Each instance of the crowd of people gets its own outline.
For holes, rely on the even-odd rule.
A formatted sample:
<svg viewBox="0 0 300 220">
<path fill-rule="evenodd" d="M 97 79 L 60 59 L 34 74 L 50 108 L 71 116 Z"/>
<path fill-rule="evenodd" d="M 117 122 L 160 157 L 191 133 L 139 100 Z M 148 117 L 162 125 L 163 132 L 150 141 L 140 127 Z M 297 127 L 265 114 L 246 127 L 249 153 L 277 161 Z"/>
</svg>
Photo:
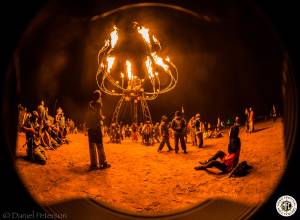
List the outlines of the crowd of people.
<svg viewBox="0 0 300 220">
<path fill-rule="evenodd" d="M 169 124 L 167 131 L 170 138 L 175 138 L 176 131 L 173 129 L 171 129 L 171 122 L 163 122 L 167 116 L 163 116 L 160 122 L 154 122 L 148 121 L 137 123 L 127 124 L 115 122 L 109 126 L 103 125 L 102 131 L 104 137 L 109 137 L 109 143 L 120 143 L 125 140 L 130 140 L 135 143 L 139 142 L 144 145 L 153 145 L 156 143 L 160 143 L 163 137 L 163 132 L 161 128 L 162 124 Z M 208 122 L 202 122 L 200 119 L 200 114 L 198 113 L 187 122 L 183 114 L 181 115 L 185 123 L 185 127 L 183 132 L 186 143 L 189 135 L 193 146 L 203 147 L 203 138 L 217 138 L 223 136 L 223 130 L 226 128 L 225 123 L 221 123 L 221 121 L 218 117 L 218 124 L 214 127 Z"/>
<path fill-rule="evenodd" d="M 64 113 L 61 107 L 57 108 L 56 113 L 54 117 L 49 114 L 47 105 L 46 107 L 42 100 L 35 110 L 30 111 L 25 107 L 20 104 L 18 107 L 19 117 L 18 132 L 24 132 L 26 137 L 27 154 L 26 159 L 35 162 L 42 164 L 45 164 L 47 160 L 46 150 L 54 150 L 64 144 L 68 144 L 69 142 L 67 135 L 71 133 L 77 133 L 77 129 L 73 120 L 69 118 L 65 119 Z"/>
<path fill-rule="evenodd" d="M 229 140 L 227 153 L 219 151 L 206 161 L 200 162 L 201 166 L 194 167 L 197 170 L 205 170 L 212 167 L 216 167 L 223 173 L 231 172 L 238 164 L 241 145 L 239 137 L 240 123 L 240 119 L 237 115 L 232 123 L 229 119 L 225 124 L 218 116 L 216 125 L 212 126 L 210 122 L 203 122 L 199 112 L 186 121 L 184 113 L 180 111 L 176 111 L 174 116 L 171 120 L 165 115 L 162 116 L 160 122 L 152 122 L 148 120 L 143 123 L 124 124 L 115 122 L 108 126 L 103 125 L 102 105 L 101 92 L 97 89 L 93 94 L 92 99 L 89 104 L 89 116 L 87 122 L 83 123 L 81 129 L 84 134 L 88 136 L 89 148 L 91 165 L 90 169 L 94 170 L 98 168 L 103 169 L 108 168 L 111 166 L 106 160 L 103 143 L 103 137 L 108 137 L 110 143 L 120 143 L 126 139 L 135 143 L 139 142 L 144 145 L 151 146 L 157 143 L 159 148 L 157 150 L 160 154 L 166 144 L 168 151 L 174 151 L 179 154 L 179 144 L 184 155 L 188 153 L 187 148 L 188 139 L 191 141 L 191 145 L 200 148 L 205 147 L 204 138 L 218 138 L 223 136 L 226 128 L 229 128 Z M 73 120 L 69 118 L 65 119 L 64 113 L 61 107 L 57 108 L 54 118 L 48 114 L 48 109 L 42 100 L 35 110 L 29 111 L 21 105 L 19 105 L 19 132 L 26 133 L 27 159 L 41 164 L 45 164 L 47 159 L 46 150 L 54 150 L 63 144 L 69 143 L 68 134 L 79 132 Z M 254 109 L 251 107 L 245 109 L 245 131 L 249 133 L 254 133 Z M 277 113 L 274 104 L 269 117 L 276 121 Z M 171 144 L 170 138 L 173 139 L 174 148 Z"/>
</svg>

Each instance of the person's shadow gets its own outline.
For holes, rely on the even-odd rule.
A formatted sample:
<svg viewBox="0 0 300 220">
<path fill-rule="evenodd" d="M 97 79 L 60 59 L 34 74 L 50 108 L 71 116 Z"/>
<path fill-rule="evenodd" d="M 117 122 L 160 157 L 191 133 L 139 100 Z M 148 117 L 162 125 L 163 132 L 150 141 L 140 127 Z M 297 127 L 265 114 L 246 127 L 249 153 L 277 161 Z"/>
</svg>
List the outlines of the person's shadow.
<svg viewBox="0 0 300 220">
<path fill-rule="evenodd" d="M 263 127 L 265 128 L 256 129 L 252 132 L 254 133 L 258 132 L 271 128 L 269 127 Z"/>
</svg>

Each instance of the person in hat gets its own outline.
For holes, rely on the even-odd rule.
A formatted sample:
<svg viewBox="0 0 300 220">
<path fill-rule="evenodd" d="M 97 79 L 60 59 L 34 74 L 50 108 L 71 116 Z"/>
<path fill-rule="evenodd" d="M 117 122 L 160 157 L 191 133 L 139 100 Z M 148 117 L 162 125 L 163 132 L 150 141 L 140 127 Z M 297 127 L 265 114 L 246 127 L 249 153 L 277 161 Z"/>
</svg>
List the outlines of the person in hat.
<svg viewBox="0 0 300 220">
<path fill-rule="evenodd" d="M 182 115 L 180 111 L 176 111 L 175 114 L 175 116 L 171 123 L 171 127 L 174 133 L 175 151 L 175 153 L 178 153 L 179 149 L 178 145 L 180 140 L 181 147 L 185 154 L 186 152 L 187 154 L 185 139 L 186 126 L 186 122 L 182 117 Z"/>
<path fill-rule="evenodd" d="M 241 144 L 239 136 L 239 126 L 234 126 L 230 128 L 229 137 L 228 152 L 227 154 L 224 152 L 220 150 L 217 153 L 207 160 L 203 162 L 200 162 L 201 166 L 198 166 L 193 169 L 197 170 L 206 170 L 206 169 L 214 167 L 218 169 L 223 173 L 228 173 L 232 171 L 237 165 L 239 161 L 240 152 Z"/>
<path fill-rule="evenodd" d="M 170 144 L 169 137 L 169 125 L 167 116 L 163 115 L 165 116 L 162 116 L 160 126 L 160 132 L 162 137 L 162 141 L 160 143 L 158 150 L 158 152 L 162 152 L 162 150 L 165 144 L 167 145 L 168 149 L 168 151 L 172 151 L 173 149 Z"/>
<path fill-rule="evenodd" d="M 95 90 L 93 93 L 92 99 L 89 103 L 89 107 L 88 122 L 87 126 L 88 128 L 88 138 L 89 144 L 90 160 L 91 164 L 90 166 L 90 170 L 94 170 L 98 168 L 97 165 L 97 157 L 98 155 L 99 164 L 99 168 L 102 169 L 109 168 L 111 165 L 107 162 L 103 144 L 102 130 L 101 128 L 104 117 L 102 114 L 102 108 L 103 104 L 102 103 L 101 94 L 100 90 Z"/>
</svg>

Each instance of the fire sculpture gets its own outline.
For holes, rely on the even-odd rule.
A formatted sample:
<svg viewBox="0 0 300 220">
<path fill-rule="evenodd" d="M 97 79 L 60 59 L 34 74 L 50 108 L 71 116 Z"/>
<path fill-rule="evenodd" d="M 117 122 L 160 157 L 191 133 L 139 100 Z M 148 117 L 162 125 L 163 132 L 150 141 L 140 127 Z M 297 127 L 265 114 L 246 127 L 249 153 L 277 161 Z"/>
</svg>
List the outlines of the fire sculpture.
<svg viewBox="0 0 300 220">
<path fill-rule="evenodd" d="M 131 33 L 134 33 L 135 38 L 140 38 L 144 49 L 142 54 L 137 54 L 136 51 L 133 60 L 129 50 L 125 48 L 125 52 L 120 53 L 122 46 L 122 44 L 126 46 L 129 42 L 124 42 L 127 32 L 123 31 L 123 42 L 119 35 L 120 31 L 117 26 L 113 26 L 113 30 L 110 34 L 110 38 L 106 40 L 104 45 L 100 50 L 98 54 L 98 68 L 96 76 L 96 81 L 99 88 L 108 95 L 117 96 L 121 96 L 114 111 L 112 119 L 112 123 L 118 122 L 119 120 L 121 108 L 128 102 L 133 104 L 131 110 L 132 122 L 138 123 L 139 119 L 143 121 L 147 120 L 151 121 L 151 116 L 147 101 L 156 99 L 160 94 L 165 93 L 171 90 L 176 86 L 178 78 L 178 73 L 175 65 L 173 64 L 168 56 L 161 57 L 161 52 L 162 52 L 160 43 L 156 36 L 151 33 L 149 29 L 135 22 L 133 22 L 130 26 Z M 134 59 L 135 59 L 143 60 L 137 65 L 135 69 L 133 68 Z M 141 114 L 140 116 L 137 109 L 141 109 Z M 163 77 L 163 84 L 161 78 L 161 77 Z"/>
</svg>

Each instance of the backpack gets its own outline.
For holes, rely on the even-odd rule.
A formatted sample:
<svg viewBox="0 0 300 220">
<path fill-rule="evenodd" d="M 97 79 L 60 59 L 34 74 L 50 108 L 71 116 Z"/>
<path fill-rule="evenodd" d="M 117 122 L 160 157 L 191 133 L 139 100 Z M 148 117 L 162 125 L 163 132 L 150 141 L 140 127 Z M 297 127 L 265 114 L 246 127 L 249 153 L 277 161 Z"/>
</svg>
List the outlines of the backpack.
<svg viewBox="0 0 300 220">
<path fill-rule="evenodd" d="M 253 169 L 253 167 L 249 165 L 246 161 L 243 161 L 241 162 L 230 172 L 229 177 L 240 177 L 245 176 L 250 173 L 251 169 Z"/>
</svg>

